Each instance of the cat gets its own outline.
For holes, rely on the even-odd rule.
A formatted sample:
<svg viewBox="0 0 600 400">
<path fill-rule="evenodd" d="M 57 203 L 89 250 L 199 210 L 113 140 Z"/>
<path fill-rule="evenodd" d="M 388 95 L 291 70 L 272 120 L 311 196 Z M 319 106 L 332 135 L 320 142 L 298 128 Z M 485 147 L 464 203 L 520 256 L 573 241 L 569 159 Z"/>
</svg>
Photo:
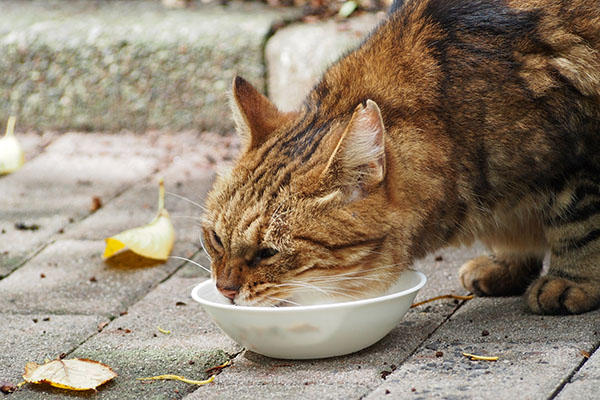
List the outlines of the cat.
<svg viewBox="0 0 600 400">
<path fill-rule="evenodd" d="M 600 301 L 600 0 L 411 0 L 395 2 L 386 18 L 357 49 L 342 57 L 326 71 L 297 112 L 281 112 L 243 78 L 235 77 L 232 90 L 232 110 L 241 142 L 241 154 L 230 171 L 217 178 L 207 200 L 202 229 L 218 290 L 238 305 L 275 306 L 370 297 L 384 292 L 413 261 L 446 246 L 468 245 L 480 239 L 492 253 L 467 262 L 459 271 L 459 279 L 468 291 L 484 297 L 523 294 L 531 311 L 544 314 L 578 314 L 598 308 Z M 550 253 L 549 271 L 540 277 L 546 253 Z"/>
</svg>

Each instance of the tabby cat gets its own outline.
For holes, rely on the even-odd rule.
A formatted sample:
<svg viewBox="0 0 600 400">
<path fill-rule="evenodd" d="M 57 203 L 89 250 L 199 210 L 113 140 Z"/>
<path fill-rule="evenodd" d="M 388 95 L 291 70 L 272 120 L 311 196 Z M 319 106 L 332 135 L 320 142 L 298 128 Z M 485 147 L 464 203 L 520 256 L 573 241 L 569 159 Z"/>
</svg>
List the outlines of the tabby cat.
<svg viewBox="0 0 600 400">
<path fill-rule="evenodd" d="M 475 258 L 461 268 L 458 275 L 465 288 L 478 295 L 511 295 L 523 293 L 530 308 L 537 313 L 583 313 L 600 305 L 600 0 L 408 0 L 394 3 L 388 16 L 361 45 L 329 68 L 307 97 L 299 111 L 283 113 L 241 77 L 234 78 L 231 106 L 242 143 L 241 155 L 230 172 L 218 177 L 209 196 L 203 223 L 204 242 L 212 261 L 213 277 L 220 292 L 239 305 L 276 306 L 368 297 L 385 291 L 412 262 L 444 246 L 469 244 L 478 239 L 488 246 L 492 255 Z M 540 278 L 543 259 L 550 252 L 548 273 Z"/>
</svg>

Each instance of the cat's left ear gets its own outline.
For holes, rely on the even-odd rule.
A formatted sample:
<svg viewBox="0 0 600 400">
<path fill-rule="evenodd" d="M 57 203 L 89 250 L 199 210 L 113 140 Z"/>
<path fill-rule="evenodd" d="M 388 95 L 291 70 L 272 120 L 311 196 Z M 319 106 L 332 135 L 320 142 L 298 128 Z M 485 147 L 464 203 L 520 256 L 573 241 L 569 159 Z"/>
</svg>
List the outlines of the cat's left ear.
<svg viewBox="0 0 600 400">
<path fill-rule="evenodd" d="M 274 104 L 258 91 L 249 83 L 241 77 L 235 77 L 233 81 L 231 106 L 236 127 L 241 139 L 242 149 L 245 151 L 259 146 L 268 138 L 269 134 L 288 119 L 291 114 L 280 112 Z"/>
<path fill-rule="evenodd" d="M 334 185 L 341 186 L 349 197 L 348 200 L 353 201 L 362 197 L 372 188 L 382 183 L 385 177 L 386 167 L 385 144 L 384 138 L 385 130 L 380 110 L 376 103 L 371 100 L 367 100 L 366 104 L 357 106 L 349 123 L 338 142 L 323 173 L 333 180 Z"/>
</svg>

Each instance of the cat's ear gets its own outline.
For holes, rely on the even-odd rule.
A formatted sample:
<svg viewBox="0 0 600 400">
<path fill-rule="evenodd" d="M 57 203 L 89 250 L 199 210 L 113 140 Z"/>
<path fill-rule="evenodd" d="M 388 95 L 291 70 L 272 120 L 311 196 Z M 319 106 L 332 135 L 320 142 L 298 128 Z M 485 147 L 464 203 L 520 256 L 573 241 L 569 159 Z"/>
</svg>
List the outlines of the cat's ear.
<svg viewBox="0 0 600 400">
<path fill-rule="evenodd" d="M 349 196 L 347 200 L 353 201 L 363 197 L 370 189 L 380 184 L 385 179 L 386 162 L 384 138 L 385 130 L 380 110 L 376 103 L 371 100 L 367 100 L 366 105 L 358 104 L 348 125 L 341 135 L 323 172 L 331 184 L 343 188 L 344 193 Z"/>
<path fill-rule="evenodd" d="M 241 139 L 242 149 L 247 150 L 260 146 L 268 137 L 270 133 L 284 122 L 288 116 L 288 114 L 280 112 L 275 105 L 259 92 L 249 83 L 241 77 L 235 77 L 233 81 L 231 108 L 232 108 L 234 121 Z"/>
</svg>

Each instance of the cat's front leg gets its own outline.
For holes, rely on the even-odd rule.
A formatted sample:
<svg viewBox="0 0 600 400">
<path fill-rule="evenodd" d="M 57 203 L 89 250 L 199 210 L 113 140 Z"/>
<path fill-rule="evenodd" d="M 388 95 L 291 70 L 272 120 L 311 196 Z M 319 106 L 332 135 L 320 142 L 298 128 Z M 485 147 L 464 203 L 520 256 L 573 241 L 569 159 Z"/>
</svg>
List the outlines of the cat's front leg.
<svg viewBox="0 0 600 400">
<path fill-rule="evenodd" d="M 496 252 L 489 256 L 483 256 L 472 259 L 463 265 L 459 271 L 459 278 L 463 286 L 471 292 L 479 296 L 506 296 L 523 294 L 532 281 L 539 276 L 542 269 L 543 257 L 530 254 Z"/>
<path fill-rule="evenodd" d="M 575 277 L 567 278 L 561 277 L 556 275 L 557 271 L 553 271 L 534 282 L 528 290 L 526 296 L 529 307 L 536 313 L 545 314 L 577 314 L 582 313 L 596 309 L 600 304 L 600 281 L 594 280 L 588 280 Z"/>
<path fill-rule="evenodd" d="M 593 310 L 600 307 L 600 183 L 596 182 L 598 176 L 592 175 L 585 179 L 575 181 L 557 197 L 557 212 L 554 218 L 550 218 L 546 223 L 545 233 L 550 245 L 551 256 L 548 274 L 534 282 L 527 292 L 527 302 L 534 312 L 548 314 L 577 314 Z"/>
</svg>

